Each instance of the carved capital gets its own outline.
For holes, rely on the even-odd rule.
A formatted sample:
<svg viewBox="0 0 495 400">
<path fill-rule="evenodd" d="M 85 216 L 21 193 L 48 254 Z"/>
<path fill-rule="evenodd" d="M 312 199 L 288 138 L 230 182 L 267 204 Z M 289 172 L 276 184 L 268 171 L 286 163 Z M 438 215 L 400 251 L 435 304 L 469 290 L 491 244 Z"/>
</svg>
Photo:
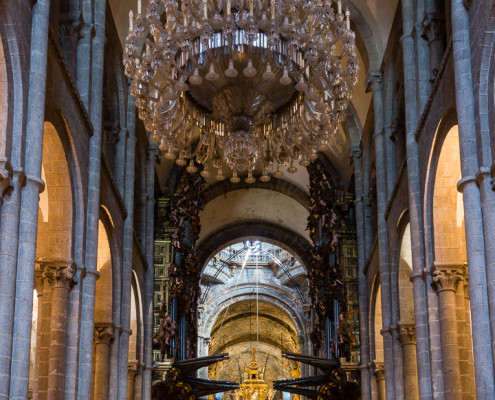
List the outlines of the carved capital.
<svg viewBox="0 0 495 400">
<path fill-rule="evenodd" d="M 128 365 L 128 371 L 129 377 L 133 378 L 137 373 L 138 369 L 139 363 L 137 360 L 129 360 Z"/>
<path fill-rule="evenodd" d="M 67 40 L 71 41 L 76 44 L 82 37 L 82 30 L 84 23 L 82 19 L 77 21 L 65 21 L 60 24 L 59 34 L 59 38 L 60 42 Z"/>
<path fill-rule="evenodd" d="M 76 271 L 77 269 L 75 263 L 71 262 L 55 261 L 39 261 L 41 267 L 42 275 L 42 280 L 48 282 L 51 286 L 56 287 L 65 287 L 70 290 L 77 282 L 75 278 Z"/>
<path fill-rule="evenodd" d="M 382 73 L 379 71 L 371 71 L 370 69 L 369 74 L 365 85 L 366 89 L 366 92 L 374 92 L 378 91 L 382 89 Z"/>
<path fill-rule="evenodd" d="M 437 291 L 439 293 L 443 291 L 451 291 L 455 292 L 459 283 L 463 280 L 464 272 L 462 266 L 454 266 L 436 265 L 432 268 L 433 284 L 434 287 Z"/>
<path fill-rule="evenodd" d="M 434 41 L 442 39 L 443 34 L 444 30 L 444 20 L 438 16 L 432 15 L 425 15 L 422 25 L 422 31 L 421 35 L 423 39 L 425 39 L 430 45 Z"/>
<path fill-rule="evenodd" d="M 115 340 L 114 331 L 115 329 L 113 323 L 96 323 L 94 329 L 94 338 L 95 344 L 105 344 L 109 345 Z"/>
<path fill-rule="evenodd" d="M 361 159 L 362 155 L 362 152 L 359 146 L 351 146 L 350 153 L 352 159 Z"/>
<path fill-rule="evenodd" d="M 12 169 L 9 163 L 5 160 L 0 159 L 0 204 L 3 198 L 3 197 L 9 190 L 13 188 L 12 181 Z"/>
<path fill-rule="evenodd" d="M 409 345 L 413 345 L 416 343 L 415 332 L 415 324 L 412 322 L 400 321 L 398 324 L 398 329 L 399 339 L 403 347 L 404 346 Z"/>
<path fill-rule="evenodd" d="M 371 365 L 374 371 L 373 373 L 376 377 L 377 381 L 380 381 L 385 379 L 384 363 L 382 362 L 373 361 Z"/>
</svg>

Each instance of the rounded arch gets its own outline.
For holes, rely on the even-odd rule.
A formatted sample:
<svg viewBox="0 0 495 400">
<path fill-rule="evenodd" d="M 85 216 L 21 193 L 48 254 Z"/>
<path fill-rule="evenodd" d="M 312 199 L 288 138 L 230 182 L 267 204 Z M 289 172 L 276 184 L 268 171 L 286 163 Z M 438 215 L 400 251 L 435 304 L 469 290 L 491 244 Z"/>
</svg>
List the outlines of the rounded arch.
<svg viewBox="0 0 495 400">
<path fill-rule="evenodd" d="M 489 116 L 494 115 L 495 111 L 495 19 L 495 4 L 492 4 L 490 12 L 485 14 L 487 17 L 484 34 L 481 40 L 482 44 L 480 48 L 482 50 L 481 59 L 479 62 L 479 74 L 477 82 L 475 80 L 475 93 L 478 97 L 474 99 L 478 104 L 477 110 L 490 110 L 487 112 L 479 112 L 477 116 L 478 117 L 479 129 L 481 140 L 481 152 L 483 164 L 487 166 L 495 153 L 495 120 Z M 492 161 L 492 171 L 491 175 L 495 177 L 495 163 Z"/>
<path fill-rule="evenodd" d="M 97 269 L 100 275 L 96 282 L 95 303 L 95 315 L 94 317 L 95 323 L 111 323 L 113 320 L 113 268 L 112 251 L 109 236 L 112 227 L 108 225 L 108 219 L 100 217 L 98 225 L 98 240 L 97 263 Z M 105 218 L 104 210 L 100 209 L 100 216 L 103 212 Z"/>
<path fill-rule="evenodd" d="M 414 299 L 413 290 L 413 286 L 410 280 L 410 276 L 412 272 L 412 253 L 410 227 L 409 221 L 405 221 L 399 232 L 400 239 L 398 249 L 398 263 L 396 264 L 397 270 L 397 278 L 399 309 L 399 321 L 414 323 L 414 302 L 410 300 Z"/>
<path fill-rule="evenodd" d="M 9 82 L 7 72 L 7 67 L 6 60 L 2 38 L 2 33 L 0 30 L 0 163 L 3 159 L 7 159 L 8 152 L 7 141 L 7 135 L 9 119 L 8 117 L 9 103 Z"/>
<path fill-rule="evenodd" d="M 28 46 L 23 46 L 23 40 L 19 41 L 18 38 L 21 34 L 18 30 L 22 29 L 20 25 L 12 22 L 12 12 L 18 10 L 11 10 L 15 7 L 3 5 L 0 17 L 0 44 L 1 48 L 0 55 L 1 82 L 2 88 L 0 96 L 0 124 L 2 127 L 0 130 L 0 167 L 2 162 L 9 160 L 12 165 L 16 166 L 21 165 L 22 155 L 24 147 L 23 142 L 24 120 L 23 116 L 25 112 L 24 106 L 27 93 L 27 84 L 28 80 L 26 70 L 23 66 L 28 58 Z"/>
<path fill-rule="evenodd" d="M 370 311 L 369 334 L 370 332 L 370 345 L 372 361 L 384 363 L 384 353 L 383 338 L 381 334 L 382 324 L 381 290 L 381 286 L 379 280 L 379 275 L 376 275 L 373 285 L 371 306 Z"/>
<path fill-rule="evenodd" d="M 252 286 L 245 285 L 241 287 L 238 287 L 236 291 L 228 290 L 224 291 L 221 295 L 217 296 L 203 305 L 205 309 L 207 308 L 213 310 L 205 316 L 200 328 L 200 335 L 205 337 L 210 335 L 213 327 L 215 323 L 225 310 L 228 305 L 253 299 L 253 293 Z M 294 322 L 297 334 L 304 337 L 306 333 L 306 328 L 304 322 L 304 313 L 302 309 L 295 298 L 291 298 L 287 296 L 282 297 L 270 287 L 259 287 L 259 300 L 268 303 L 273 304 L 285 312 Z"/>
<path fill-rule="evenodd" d="M 425 208 L 427 224 L 430 228 L 427 234 L 429 238 L 431 261 L 435 263 L 449 263 L 460 264 L 466 262 L 466 255 L 463 200 L 462 194 L 457 191 L 457 183 L 461 178 L 460 155 L 459 141 L 457 121 L 454 111 L 449 111 L 442 119 L 438 127 L 429 161 L 427 176 L 427 192 Z"/>
<path fill-rule="evenodd" d="M 198 261 L 203 270 L 206 265 L 206 262 L 220 250 L 230 244 L 245 240 L 262 240 L 276 245 L 293 253 L 304 266 L 309 265 L 312 259 L 311 250 L 311 245 L 309 241 L 286 228 L 280 226 L 266 221 L 255 220 L 231 225 L 216 231 L 202 241 L 197 247 Z"/>
<path fill-rule="evenodd" d="M 73 259 L 73 241 L 74 237 L 73 224 L 73 189 L 67 156 L 58 131 L 52 123 L 47 121 L 44 125 L 44 133 L 42 159 L 42 176 L 46 186 L 40 197 L 40 210 L 38 218 L 38 234 L 36 256 L 42 259 L 63 260 L 67 261 Z"/>
<path fill-rule="evenodd" d="M 270 224 L 280 226 L 287 230 L 291 230 L 294 234 L 310 239 L 306 230 L 307 220 L 309 213 L 307 207 L 303 206 L 296 200 L 290 196 L 274 191 L 266 190 L 259 188 L 251 188 L 248 190 L 235 190 L 213 199 L 206 204 L 200 215 L 202 226 L 199 242 L 203 242 L 208 237 L 218 231 L 234 225 L 238 226 L 248 222 L 261 220 Z"/>
<path fill-rule="evenodd" d="M 434 218 L 434 192 L 440 155 L 444 141 L 451 128 L 457 124 L 457 119 L 455 110 L 449 108 L 440 121 L 437 127 L 429 157 L 425 185 L 424 209 L 425 215 L 425 225 L 428 229 L 425 229 L 425 251 L 428 258 L 427 263 L 432 266 L 436 259 L 435 255 Z M 458 152 L 459 148 L 455 151 Z"/>
<path fill-rule="evenodd" d="M 249 189 L 254 188 L 274 191 L 291 197 L 294 199 L 304 207 L 307 208 L 308 194 L 297 186 L 281 179 L 272 179 L 267 182 L 262 182 L 258 180 L 251 184 L 249 184 L 244 181 L 235 184 L 227 180 L 220 181 L 208 187 L 205 193 L 205 203 L 207 203 L 218 197 L 237 190 Z"/>
</svg>

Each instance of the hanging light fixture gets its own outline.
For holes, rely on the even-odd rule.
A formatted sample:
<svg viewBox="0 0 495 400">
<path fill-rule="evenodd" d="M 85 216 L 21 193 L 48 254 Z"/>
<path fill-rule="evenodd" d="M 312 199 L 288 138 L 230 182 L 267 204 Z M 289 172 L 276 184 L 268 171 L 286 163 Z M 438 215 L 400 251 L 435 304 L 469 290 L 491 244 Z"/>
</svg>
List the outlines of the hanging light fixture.
<svg viewBox="0 0 495 400">
<path fill-rule="evenodd" d="M 355 36 L 350 27 L 350 12 L 342 10 L 341 1 L 247 0 L 151 0 L 145 14 L 141 15 L 141 0 L 136 17 L 130 12 L 130 25 L 124 52 L 125 73 L 131 80 L 131 90 L 141 120 L 167 158 L 183 165 L 189 164 L 188 170 L 193 171 L 192 163 L 202 164 L 212 172 L 208 176 L 223 180 L 229 169 L 235 183 L 240 181 L 239 174 L 248 175 L 247 183 L 254 182 L 253 172 L 261 174 L 262 182 L 269 179 L 268 171 L 275 170 L 274 177 L 284 176 L 279 167 L 290 164 L 289 172 L 295 172 L 294 161 L 304 166 L 309 164 L 343 120 L 358 74 L 358 64 L 355 52 Z"/>
</svg>

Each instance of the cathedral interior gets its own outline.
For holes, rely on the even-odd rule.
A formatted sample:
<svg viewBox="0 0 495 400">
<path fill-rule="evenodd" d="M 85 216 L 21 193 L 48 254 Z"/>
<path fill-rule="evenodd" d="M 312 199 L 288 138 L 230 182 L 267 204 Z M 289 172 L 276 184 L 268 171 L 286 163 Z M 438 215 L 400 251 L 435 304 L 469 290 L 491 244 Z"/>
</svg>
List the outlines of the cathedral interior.
<svg viewBox="0 0 495 400">
<path fill-rule="evenodd" d="M 0 400 L 153 400 L 164 399 L 255 400 L 352 399 L 375 400 L 495 400 L 495 64 L 495 1 L 479 0 L 0 0 Z"/>
</svg>

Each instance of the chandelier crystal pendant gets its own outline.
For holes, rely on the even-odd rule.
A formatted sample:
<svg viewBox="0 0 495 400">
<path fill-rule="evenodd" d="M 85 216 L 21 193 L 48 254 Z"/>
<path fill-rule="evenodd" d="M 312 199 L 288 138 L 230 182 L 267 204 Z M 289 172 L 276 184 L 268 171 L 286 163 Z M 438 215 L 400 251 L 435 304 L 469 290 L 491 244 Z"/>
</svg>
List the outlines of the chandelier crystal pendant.
<svg viewBox="0 0 495 400">
<path fill-rule="evenodd" d="M 126 39 L 124 55 L 125 74 L 131 79 L 131 91 L 141 120 L 167 158 L 181 165 L 203 164 L 203 176 L 224 179 L 224 172 L 230 170 L 233 182 L 240 181 L 239 174 L 248 173 L 247 183 L 254 182 L 253 172 L 261 172 L 260 180 L 266 183 L 270 178 L 268 171 L 276 170 L 274 177 L 284 176 L 279 167 L 290 164 L 289 172 L 295 172 L 294 161 L 298 160 L 301 166 L 307 166 L 327 144 L 329 139 L 344 119 L 353 88 L 357 81 L 359 67 L 355 51 L 355 34 L 350 28 L 350 12 L 342 10 L 341 1 L 247 0 L 151 0 L 145 14 L 141 15 L 141 0 L 136 17 L 130 12 L 129 33 Z"/>
</svg>

